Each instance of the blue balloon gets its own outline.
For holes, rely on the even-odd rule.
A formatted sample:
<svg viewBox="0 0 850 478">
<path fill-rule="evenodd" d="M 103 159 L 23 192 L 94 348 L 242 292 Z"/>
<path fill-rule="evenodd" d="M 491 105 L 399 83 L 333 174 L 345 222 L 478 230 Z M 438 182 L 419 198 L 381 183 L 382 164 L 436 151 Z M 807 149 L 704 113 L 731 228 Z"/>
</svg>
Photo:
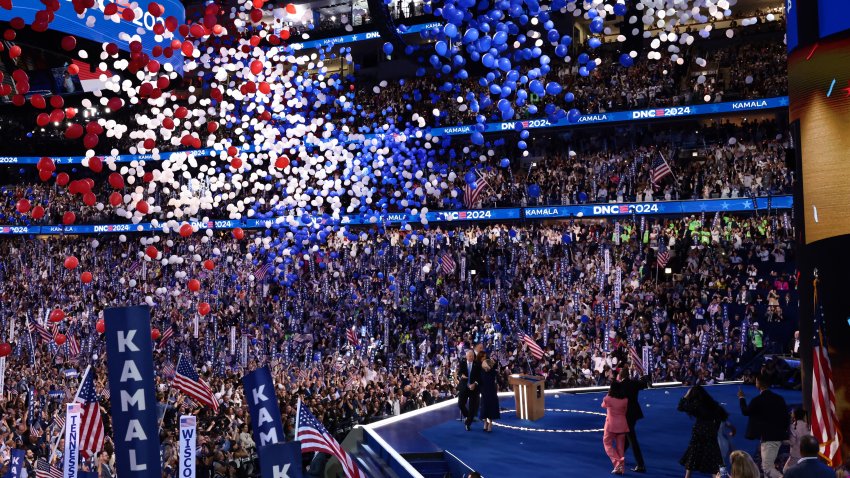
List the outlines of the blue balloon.
<svg viewBox="0 0 850 478">
<path fill-rule="evenodd" d="M 590 22 L 590 28 L 591 32 L 597 34 L 601 33 L 604 29 L 604 24 L 602 18 L 596 17 L 598 18 L 596 18 Z"/>
<path fill-rule="evenodd" d="M 535 198 L 539 197 L 541 193 L 540 188 L 540 186 L 536 184 L 532 184 L 528 186 L 528 193 L 530 197 Z"/>
<path fill-rule="evenodd" d="M 580 76 L 586 77 L 589 76 L 589 71 L 587 67 L 585 66 L 583 66 L 579 68 L 579 72 Z"/>
<path fill-rule="evenodd" d="M 580 111 L 574 108 L 569 110 L 567 117 L 569 122 L 572 123 L 576 123 L 579 119 L 581 115 Z"/>
<path fill-rule="evenodd" d="M 476 145 L 483 145 L 484 141 L 483 135 L 480 132 L 476 131 L 471 134 L 470 139 L 471 142 Z"/>
<path fill-rule="evenodd" d="M 595 37 L 593 37 L 589 39 L 588 43 L 590 47 L 590 48 L 594 49 L 599 47 L 602 43 L 600 39 Z"/>
<path fill-rule="evenodd" d="M 558 42 L 560 35 L 558 31 L 554 29 L 552 29 L 548 31 L 547 35 L 547 39 L 552 43 Z"/>
<path fill-rule="evenodd" d="M 479 37 L 479 31 L 473 28 L 471 28 L 466 30 L 463 37 L 463 42 L 466 43 L 470 43 L 475 42 Z"/>
<path fill-rule="evenodd" d="M 444 33 L 447 37 L 451 38 L 455 38 L 458 34 L 458 30 L 456 25 L 451 23 L 448 23 L 444 28 Z"/>
<path fill-rule="evenodd" d="M 383 46 L 383 52 L 387 55 L 391 55 L 393 51 L 394 48 L 391 42 L 385 42 Z"/>
<path fill-rule="evenodd" d="M 625 4 L 622 3 L 618 3 L 614 5 L 614 13 L 619 16 L 624 16 L 627 12 L 627 8 Z"/>
<path fill-rule="evenodd" d="M 589 321 L 589 317 L 586 315 L 582 315 L 580 319 L 582 323 L 588 323 Z M 574 305 L 577 306 L 577 305 L 578 304 Z"/>
<path fill-rule="evenodd" d="M 435 50 L 439 56 L 446 56 L 448 49 L 446 42 L 441 40 L 442 41 L 438 41 L 435 45 Z"/>
<path fill-rule="evenodd" d="M 575 100 L 575 96 L 572 92 L 568 92 L 564 97 L 564 100 L 567 102 L 572 102 Z"/>
<path fill-rule="evenodd" d="M 501 324 L 499 323 L 495 323 L 493 327 L 496 332 L 501 332 L 502 328 Z"/>
<path fill-rule="evenodd" d="M 476 184 L 477 176 L 473 171 L 470 171 L 464 176 L 464 180 L 465 180 L 467 184 L 472 185 Z"/>
<path fill-rule="evenodd" d="M 507 158 L 502 158 L 500 162 L 500 166 L 504 168 L 506 168 L 510 166 L 510 160 Z"/>
<path fill-rule="evenodd" d="M 634 62 L 634 59 L 628 54 L 624 53 L 619 56 L 619 61 L 622 66 L 627 68 L 633 66 Z"/>
<path fill-rule="evenodd" d="M 579 64 L 583 64 L 582 65 L 586 64 L 589 60 L 589 55 L 586 53 L 581 53 L 578 57 Z"/>
<path fill-rule="evenodd" d="M 558 83 L 554 82 L 548 82 L 545 88 L 546 93 L 553 96 L 558 95 L 562 90 L 562 88 Z"/>
</svg>

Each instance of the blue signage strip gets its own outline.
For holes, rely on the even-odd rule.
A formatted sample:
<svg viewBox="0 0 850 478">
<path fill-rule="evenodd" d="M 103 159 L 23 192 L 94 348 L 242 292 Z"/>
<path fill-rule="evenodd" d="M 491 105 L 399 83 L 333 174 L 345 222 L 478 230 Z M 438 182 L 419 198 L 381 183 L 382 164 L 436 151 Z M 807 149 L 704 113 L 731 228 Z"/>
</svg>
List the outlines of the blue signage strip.
<svg viewBox="0 0 850 478">
<path fill-rule="evenodd" d="M 154 377 L 153 354 L 149 308 L 145 306 L 108 308 L 104 311 L 106 346 L 109 359 L 107 363 L 111 403 L 111 412 L 114 434 L 114 443 L 118 476 L 131 476 L 139 478 L 159 478 L 161 474 L 159 432 Z"/>
<path fill-rule="evenodd" d="M 273 379 L 269 367 L 265 366 L 243 376 L 243 382 L 244 392 L 249 408 L 256 446 L 261 449 L 267 445 L 273 445 L 285 441 L 285 437 Z"/>
<path fill-rule="evenodd" d="M 558 206 L 546 206 L 522 208 L 483 209 L 427 212 L 425 219 L 431 223 L 493 221 L 506 221 L 524 219 L 541 219 L 579 217 L 605 217 L 621 215 L 657 215 L 725 212 L 751 212 L 757 210 L 767 210 L 769 198 L 759 197 L 755 204 L 748 198 L 622 203 L 612 203 Z M 0 235 L 15 235 L 38 234 L 52 235 L 67 234 L 98 234 L 160 231 L 162 227 L 155 227 L 150 223 L 129 224 L 25 226 L 0 226 Z M 276 217 L 261 219 L 195 221 L 188 222 L 199 229 L 232 229 L 238 227 L 245 229 L 259 229 L 268 228 L 279 222 L 289 221 L 293 218 Z M 421 216 L 403 213 L 393 213 L 380 216 L 365 217 L 351 215 L 342 217 L 340 223 L 347 225 L 392 225 L 421 222 Z M 793 195 L 780 195 L 771 197 L 771 209 L 791 209 L 793 205 Z"/>
<path fill-rule="evenodd" d="M 524 208 L 523 212 L 526 219 L 536 219 L 584 217 L 604 217 L 635 214 L 640 215 L 693 214 L 697 213 L 732 212 L 743 212 L 767 209 L 768 201 L 767 197 L 757 198 L 756 203 L 748 198 L 677 201 L 581 205 L 555 206 L 528 208 Z M 793 207 L 793 197 L 789 195 L 771 197 L 771 207 L 775 209 L 789 209 Z"/>
<path fill-rule="evenodd" d="M 380 34 L 377 30 L 368 32 L 314 40 L 310 40 L 299 43 L 293 43 L 289 45 L 293 50 L 310 49 L 340 44 L 345 44 L 381 38 Z M 397 32 L 404 35 L 418 33 L 428 29 L 440 27 L 442 24 L 438 22 L 430 22 L 432 23 L 421 24 L 410 26 L 401 26 L 397 27 Z M 284 50 L 288 47 L 282 47 L 279 49 Z"/>
<path fill-rule="evenodd" d="M 530 129 L 559 128 L 587 124 L 600 124 L 620 122 L 652 120 L 661 118 L 684 117 L 741 112 L 747 112 L 788 107 L 788 96 L 780 97 L 710 104 L 605 113 L 582 115 L 576 123 L 570 123 L 566 118 L 556 122 L 551 122 L 545 118 L 508 122 L 486 123 L 484 133 L 492 133 Z M 474 130 L 473 125 L 452 126 L 431 128 L 428 132 L 435 136 L 451 136 L 470 135 Z M 0 164 L 37 164 L 41 156 L 0 156 Z M 116 163 L 128 163 L 134 161 L 155 161 L 152 154 L 127 154 L 114 157 Z M 65 156 L 52 158 L 57 165 L 78 164 L 85 158 L 81 156 Z M 199 157 L 211 156 L 217 151 L 212 148 L 205 148 L 178 152 Z M 254 152 L 258 149 L 250 145 L 238 147 L 243 152 Z M 368 133 L 360 135 L 367 139 L 382 136 L 381 134 Z M 176 153 L 169 152 L 160 154 L 160 159 L 165 159 Z"/>
<path fill-rule="evenodd" d="M 589 124 L 599 124 L 685 117 L 730 113 L 747 112 L 788 107 L 788 96 L 779 97 L 708 104 L 659 108 L 581 115 L 575 123 L 571 123 L 567 118 L 552 122 L 544 118 L 516 121 L 489 123 L 485 125 L 484 133 L 490 133 L 528 129 L 558 128 Z M 471 134 L 474 130 L 472 125 L 455 126 L 432 128 L 429 132 L 435 136 L 450 136 Z"/>
</svg>

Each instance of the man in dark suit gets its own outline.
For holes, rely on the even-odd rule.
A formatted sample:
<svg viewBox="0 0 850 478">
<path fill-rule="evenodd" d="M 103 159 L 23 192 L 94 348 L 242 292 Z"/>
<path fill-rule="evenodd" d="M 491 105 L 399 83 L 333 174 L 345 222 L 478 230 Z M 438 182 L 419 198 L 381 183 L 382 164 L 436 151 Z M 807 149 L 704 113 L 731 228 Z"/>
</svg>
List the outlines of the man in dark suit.
<svg viewBox="0 0 850 478">
<path fill-rule="evenodd" d="M 798 460 L 798 463 L 790 467 L 784 474 L 784 478 L 835 478 L 835 471 L 823 463 L 819 461 L 819 444 L 816 438 L 810 435 L 807 435 L 800 438 L 800 455 L 802 458 Z"/>
<path fill-rule="evenodd" d="M 758 438 L 761 443 L 760 449 L 762 470 L 767 478 L 781 478 L 782 474 L 776 469 L 775 462 L 782 441 L 787 438 L 788 428 L 788 410 L 784 399 L 770 390 L 770 384 L 769 377 L 761 373 L 756 379 L 756 386 L 761 393 L 747 404 L 743 391 L 739 388 L 738 395 L 743 415 L 749 417 L 745 438 L 753 440 Z"/>
<path fill-rule="evenodd" d="M 636 379 L 631 379 L 626 368 L 620 369 L 619 378 L 628 401 L 626 416 L 629 431 L 627 435 L 626 450 L 631 446 L 636 462 L 636 467 L 632 470 L 639 473 L 645 473 L 646 469 L 645 464 L 636 435 L 636 422 L 644 417 L 638 398 L 639 391 L 645 389 L 649 386 L 649 375 Z"/>
<path fill-rule="evenodd" d="M 464 423 L 467 431 L 471 430 L 471 424 L 474 418 L 477 414 L 480 401 L 480 391 L 478 387 L 481 377 L 481 365 L 475 361 L 475 353 L 471 350 L 467 350 L 465 360 L 460 361 L 457 374 L 458 380 L 458 405 L 464 418 Z"/>
</svg>

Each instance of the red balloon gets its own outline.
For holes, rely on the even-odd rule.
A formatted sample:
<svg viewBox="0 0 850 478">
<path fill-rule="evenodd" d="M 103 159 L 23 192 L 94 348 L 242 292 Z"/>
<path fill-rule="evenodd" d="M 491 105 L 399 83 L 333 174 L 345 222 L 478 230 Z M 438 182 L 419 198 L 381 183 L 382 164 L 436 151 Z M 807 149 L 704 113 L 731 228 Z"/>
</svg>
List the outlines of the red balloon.
<svg viewBox="0 0 850 478">
<path fill-rule="evenodd" d="M 35 94 L 30 98 L 30 102 L 34 108 L 43 109 L 46 107 L 46 102 L 43 96 L 39 94 Z"/>
<path fill-rule="evenodd" d="M 201 302 L 198 306 L 198 312 L 203 316 L 207 315 L 211 310 L 211 307 L 209 303 L 205 302 Z"/>
<path fill-rule="evenodd" d="M 118 97 L 114 97 L 110 99 L 109 99 L 107 103 L 107 107 L 112 111 L 117 111 L 123 107 L 124 103 L 122 99 Z"/>
<path fill-rule="evenodd" d="M 190 279 L 187 285 L 188 289 L 192 292 L 198 292 L 200 289 L 200 285 L 201 287 L 200 281 L 196 279 Z"/>
<path fill-rule="evenodd" d="M 90 207 L 95 205 L 97 201 L 96 196 L 94 193 L 88 192 L 83 195 L 83 201 L 85 205 L 90 206 Z"/>
<path fill-rule="evenodd" d="M 9 50 L 9 57 L 13 59 L 19 57 L 22 52 L 21 47 L 17 45 L 13 45 Z"/>
<path fill-rule="evenodd" d="M 65 186 L 69 183 L 70 179 L 69 175 L 66 173 L 62 172 L 57 174 L 56 180 L 57 186 L 58 184 L 61 188 Z"/>
<path fill-rule="evenodd" d="M 52 172 L 56 169 L 54 161 L 48 157 L 43 157 L 38 160 L 37 166 L 38 171 L 48 171 Z"/>
<path fill-rule="evenodd" d="M 37 116 L 36 121 L 37 125 L 41 127 L 45 127 L 50 121 L 50 116 L 46 113 L 41 113 Z"/>
<path fill-rule="evenodd" d="M 152 259 L 156 259 L 157 255 L 158 256 L 159 252 L 155 246 L 151 245 L 148 245 L 145 251 L 145 254 Z"/>
<path fill-rule="evenodd" d="M 109 203 L 114 207 L 116 207 L 120 205 L 123 201 L 123 199 L 120 193 L 116 192 L 112 192 L 109 197 Z"/>
<path fill-rule="evenodd" d="M 60 333 L 55 335 L 54 340 L 56 344 L 60 346 L 65 344 L 67 337 L 63 334 Z"/>
<path fill-rule="evenodd" d="M 291 15 L 297 14 L 296 13 L 296 9 L 295 5 L 291 4 L 287 4 L 285 7 L 286 12 Z"/>
<path fill-rule="evenodd" d="M 17 211 L 21 214 L 25 214 L 30 211 L 31 206 L 30 201 L 25 198 L 22 198 L 17 202 L 16 207 Z"/>
<path fill-rule="evenodd" d="M 135 207 L 137 211 L 143 214 L 147 214 L 149 211 L 149 206 L 147 202 L 143 200 L 139 200 L 141 201 L 138 201 Z"/>
<path fill-rule="evenodd" d="M 263 68 L 263 64 L 262 61 L 258 60 L 253 60 L 251 63 L 250 67 L 251 71 L 254 75 L 257 75 L 262 72 Z"/>
<path fill-rule="evenodd" d="M 213 261 L 208 259 L 203 262 L 203 267 L 208 270 L 213 270 L 215 266 L 214 262 Z"/>
<path fill-rule="evenodd" d="M 108 180 L 110 186 L 114 189 L 123 189 L 125 184 L 122 176 L 118 172 L 114 172 L 109 175 Z"/>
<path fill-rule="evenodd" d="M 98 135 L 93 134 L 86 134 L 83 139 L 83 145 L 88 149 L 92 149 L 96 147 L 99 141 Z"/>
<path fill-rule="evenodd" d="M 244 230 L 238 227 L 233 230 L 233 235 L 237 240 L 241 240 L 245 237 Z"/>
<path fill-rule="evenodd" d="M 230 164 L 233 169 L 239 169 L 242 167 L 243 163 L 241 159 L 237 157 L 235 157 L 231 159 Z"/>
<path fill-rule="evenodd" d="M 74 256 L 68 256 L 64 261 L 64 267 L 69 270 L 72 270 L 76 268 L 79 264 L 79 260 Z"/>
<path fill-rule="evenodd" d="M 76 219 L 76 216 L 74 212 L 68 211 L 63 214 L 63 216 L 62 221 L 64 225 L 70 225 L 74 223 Z"/>
<path fill-rule="evenodd" d="M 179 230 L 179 234 L 183 237 L 187 237 L 191 236 L 193 232 L 193 228 L 190 224 L 186 223 L 181 226 Z"/>
<path fill-rule="evenodd" d="M 32 218 L 38 220 L 44 217 L 45 213 L 45 211 L 43 207 L 39 205 L 38 205 L 32 209 L 32 213 L 31 214 Z"/>
<path fill-rule="evenodd" d="M 181 48 L 181 50 L 184 55 L 188 57 L 192 57 L 194 51 L 194 47 L 191 41 L 187 40 L 186 40 L 182 43 Z"/>
<path fill-rule="evenodd" d="M 92 171 L 96 173 L 100 173 L 101 172 L 103 167 L 103 163 L 101 159 L 99 157 L 95 156 L 89 159 L 89 167 Z"/>
<path fill-rule="evenodd" d="M 49 317 L 49 321 L 54 323 L 61 322 L 65 317 L 65 312 L 58 308 L 55 309 L 50 312 Z"/>
<path fill-rule="evenodd" d="M 151 331 L 151 336 L 152 340 L 156 341 L 157 340 L 160 338 L 161 334 L 158 328 L 153 328 Z"/>
<path fill-rule="evenodd" d="M 72 51 L 76 46 L 76 37 L 69 35 L 62 38 L 61 42 L 61 46 L 64 50 L 68 51 Z"/>
<path fill-rule="evenodd" d="M 84 284 L 88 284 L 92 282 L 93 278 L 92 272 L 86 271 L 81 274 L 81 280 Z"/>
<path fill-rule="evenodd" d="M 105 325 L 104 319 L 99 319 L 96 324 L 96 329 L 99 334 L 103 334 L 104 333 L 106 328 Z"/>
<path fill-rule="evenodd" d="M 278 157 L 276 161 L 275 162 L 275 166 L 280 169 L 284 169 L 289 166 L 290 162 L 288 158 L 286 157 Z"/>
<path fill-rule="evenodd" d="M 44 170 L 40 170 L 39 173 L 39 177 L 42 182 L 46 182 L 47 181 L 51 178 L 53 173 L 50 171 Z"/>
<path fill-rule="evenodd" d="M 68 139 L 78 139 L 83 135 L 84 131 L 83 127 L 79 124 L 75 123 L 71 123 L 68 127 L 65 132 L 65 137 Z"/>
<path fill-rule="evenodd" d="M 0 343 L 0 357 L 6 357 L 12 353 L 12 349 L 10 344 L 8 343 Z"/>
</svg>

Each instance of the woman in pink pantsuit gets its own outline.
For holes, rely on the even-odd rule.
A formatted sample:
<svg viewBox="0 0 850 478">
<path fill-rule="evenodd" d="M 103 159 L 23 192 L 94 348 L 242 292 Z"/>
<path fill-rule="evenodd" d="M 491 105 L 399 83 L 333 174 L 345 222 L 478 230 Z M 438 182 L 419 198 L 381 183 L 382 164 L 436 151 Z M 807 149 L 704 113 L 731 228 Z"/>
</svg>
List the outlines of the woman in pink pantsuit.
<svg viewBox="0 0 850 478">
<path fill-rule="evenodd" d="M 626 435 L 629 431 L 626 415 L 628 401 L 622 388 L 620 383 L 615 381 L 611 386 L 608 393 L 604 398 L 601 407 L 606 408 L 607 412 L 604 428 L 603 442 L 605 450 L 611 460 L 614 467 L 612 473 L 620 475 L 624 474 L 624 469 L 625 457 L 624 459 Z"/>
</svg>

